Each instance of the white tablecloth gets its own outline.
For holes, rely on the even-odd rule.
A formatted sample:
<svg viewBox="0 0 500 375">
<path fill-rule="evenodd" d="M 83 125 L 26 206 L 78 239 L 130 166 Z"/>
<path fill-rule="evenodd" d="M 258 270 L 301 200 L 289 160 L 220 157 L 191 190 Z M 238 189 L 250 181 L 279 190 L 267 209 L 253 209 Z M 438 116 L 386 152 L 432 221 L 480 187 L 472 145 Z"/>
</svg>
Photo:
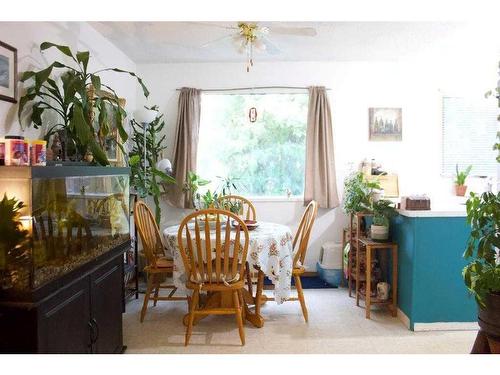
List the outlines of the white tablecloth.
<svg viewBox="0 0 500 375">
<path fill-rule="evenodd" d="M 259 222 L 259 226 L 255 230 L 249 231 L 250 242 L 247 257 L 250 266 L 258 266 L 272 282 L 275 286 L 274 293 L 275 300 L 279 304 L 283 303 L 290 295 L 293 257 L 292 240 L 292 235 L 290 230 L 287 226 L 279 224 L 264 222 Z M 174 262 L 173 281 L 175 286 L 182 292 L 189 293 L 185 285 L 186 281 L 185 269 L 179 249 L 177 237 L 178 233 L 179 225 L 175 225 L 166 228 L 163 233 L 166 245 L 173 257 Z M 234 239 L 235 231 L 231 230 L 231 238 Z"/>
</svg>

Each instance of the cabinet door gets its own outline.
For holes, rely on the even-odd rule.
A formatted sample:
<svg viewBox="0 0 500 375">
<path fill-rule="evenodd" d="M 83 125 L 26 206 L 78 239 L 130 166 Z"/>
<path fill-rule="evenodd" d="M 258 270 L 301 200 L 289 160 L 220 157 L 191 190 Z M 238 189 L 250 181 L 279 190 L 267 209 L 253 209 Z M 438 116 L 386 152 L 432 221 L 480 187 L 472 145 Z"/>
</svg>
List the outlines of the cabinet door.
<svg viewBox="0 0 500 375">
<path fill-rule="evenodd" d="M 90 302 L 89 277 L 87 276 L 66 287 L 50 298 L 40 306 L 38 340 L 39 343 L 38 352 L 45 353 L 91 353 L 91 330 L 89 325 L 90 319 Z"/>
<path fill-rule="evenodd" d="M 107 263 L 91 274 L 91 318 L 97 328 L 97 336 L 94 348 L 94 353 L 121 353 L 123 344 L 122 323 L 123 289 L 123 257 L 121 255 Z"/>
</svg>

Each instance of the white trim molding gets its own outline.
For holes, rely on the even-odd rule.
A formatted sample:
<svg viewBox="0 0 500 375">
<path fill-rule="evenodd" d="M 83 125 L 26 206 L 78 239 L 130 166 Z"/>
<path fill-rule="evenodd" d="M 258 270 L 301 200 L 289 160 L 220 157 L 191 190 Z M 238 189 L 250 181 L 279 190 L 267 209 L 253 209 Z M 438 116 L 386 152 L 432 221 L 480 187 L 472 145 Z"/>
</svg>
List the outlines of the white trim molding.
<svg viewBox="0 0 500 375">
<path fill-rule="evenodd" d="M 477 322 L 434 322 L 432 323 L 414 323 L 413 330 L 414 332 L 437 331 L 472 331 L 479 330 L 479 326 Z M 397 317 L 408 330 L 411 330 L 411 325 L 410 320 L 406 314 L 402 310 L 398 308 L 397 311 Z"/>
<path fill-rule="evenodd" d="M 479 326 L 477 322 L 437 322 L 433 323 L 414 323 L 414 332 L 433 331 L 461 331 L 478 330 Z"/>
</svg>

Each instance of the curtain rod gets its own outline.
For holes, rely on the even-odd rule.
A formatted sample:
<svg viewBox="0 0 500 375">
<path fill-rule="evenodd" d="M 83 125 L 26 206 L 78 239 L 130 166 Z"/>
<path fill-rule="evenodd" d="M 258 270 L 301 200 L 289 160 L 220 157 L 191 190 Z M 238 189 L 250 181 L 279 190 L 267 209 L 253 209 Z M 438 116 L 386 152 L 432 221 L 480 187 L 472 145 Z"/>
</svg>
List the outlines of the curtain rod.
<svg viewBox="0 0 500 375">
<path fill-rule="evenodd" d="M 286 86 L 258 86 L 254 87 L 250 87 L 232 88 L 208 89 L 201 89 L 202 92 L 215 92 L 234 91 L 246 90 L 263 89 L 289 89 L 302 90 L 306 90 L 309 88 L 308 87 Z M 177 88 L 176 91 L 181 91 L 181 88 Z M 331 90 L 330 88 L 326 88 L 327 91 Z"/>
</svg>

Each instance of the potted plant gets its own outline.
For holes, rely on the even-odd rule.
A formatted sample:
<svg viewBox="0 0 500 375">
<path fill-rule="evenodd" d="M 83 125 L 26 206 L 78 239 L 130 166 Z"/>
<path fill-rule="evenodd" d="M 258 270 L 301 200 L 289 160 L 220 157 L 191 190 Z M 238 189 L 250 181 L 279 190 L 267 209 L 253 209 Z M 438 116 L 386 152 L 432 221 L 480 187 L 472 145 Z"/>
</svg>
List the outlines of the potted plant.
<svg viewBox="0 0 500 375">
<path fill-rule="evenodd" d="M 186 194 L 189 194 L 189 198 L 194 208 L 199 209 L 201 208 L 201 196 L 198 191 L 200 187 L 208 185 L 212 181 L 206 180 L 202 178 L 193 171 L 188 171 L 186 179 L 184 183 L 183 190 Z"/>
<path fill-rule="evenodd" d="M 466 190 L 467 190 L 467 186 L 465 185 L 466 179 L 470 173 L 471 169 L 472 169 L 472 165 L 470 165 L 463 171 L 459 171 L 458 164 L 456 166 L 456 172 L 455 185 L 456 195 L 459 196 L 465 196 Z"/>
<path fill-rule="evenodd" d="M 348 214 L 354 214 L 366 211 L 370 211 L 374 195 L 376 195 L 380 187 L 379 183 L 375 181 L 367 181 L 364 177 L 363 173 L 359 172 L 355 172 L 346 178 L 344 185 L 344 192 L 343 205 L 344 211 Z"/>
<path fill-rule="evenodd" d="M 471 226 L 471 233 L 463 256 L 471 262 L 463 268 L 462 273 L 465 284 L 470 293 L 474 296 L 479 308 L 478 321 L 480 328 L 471 353 L 489 353 L 500 354 L 500 193 L 485 192 L 479 196 L 472 193 L 466 204 L 467 212 L 467 221 Z M 496 142 L 492 148 L 498 151 L 496 159 L 500 164 L 500 142 Z M 500 84 L 496 89 L 496 96 L 500 103 Z M 500 140 L 500 132 L 497 132 L 497 139 Z M 487 96 L 491 95 L 490 91 Z"/>
<path fill-rule="evenodd" d="M 9 260 L 19 260 L 26 256 L 25 251 L 29 233 L 22 225 L 20 218 L 20 210 L 25 207 L 24 203 L 14 198 L 8 198 L 5 193 L 3 198 L 0 202 L 0 289 L 5 289 L 10 288 L 15 280 L 15 275 L 11 275 L 11 271 L 9 271 Z"/>
<path fill-rule="evenodd" d="M 472 261 L 463 269 L 463 278 L 468 289 L 475 298 L 479 307 L 479 314 L 478 319 L 481 330 L 480 334 L 485 334 L 491 351 L 500 354 L 500 257 L 499 253 L 500 243 L 500 193 L 485 192 L 480 196 L 472 193 L 467 202 L 467 220 L 471 227 L 471 231 L 464 257 Z M 478 336 L 476 343 L 480 346 L 478 341 L 485 341 Z"/>
<path fill-rule="evenodd" d="M 390 218 L 391 218 L 398 214 L 395 208 L 394 203 L 389 200 L 384 199 L 380 199 L 372 203 L 373 219 L 370 230 L 370 236 L 373 240 L 378 241 L 387 241 L 389 238 L 389 228 Z"/>
<path fill-rule="evenodd" d="M 57 119 L 47 130 L 45 137 L 47 141 L 53 133 L 59 132 L 59 138 L 63 138 L 68 149 L 63 151 L 64 156 L 68 150 L 75 152 L 74 160 L 83 161 L 88 154 L 92 154 L 93 160 L 102 165 L 108 165 L 109 161 L 102 147 L 102 138 L 108 136 L 111 131 L 107 109 L 111 109 L 121 141 L 116 143 L 125 155 L 122 145 L 127 139 L 128 135 L 122 121 L 126 116 L 126 112 L 120 105 L 120 100 L 115 91 L 108 85 L 101 81 L 100 73 L 110 71 L 127 74 L 136 78 L 145 96 L 148 97 L 149 93 L 141 78 L 134 73 L 116 68 L 107 68 L 92 72 L 88 71 L 90 55 L 89 51 L 78 51 L 74 53 L 69 47 L 48 42 L 44 42 L 39 46 L 42 52 L 50 48 L 55 48 L 73 62 L 69 65 L 59 61 L 55 61 L 46 68 L 38 71 L 26 71 L 21 74 L 20 81 L 31 83 L 19 101 L 18 117 L 21 124 L 25 108 L 29 108 L 28 113 L 28 127 L 32 124 L 36 128 L 41 127 L 43 123 L 42 116 L 46 110 L 56 115 Z M 56 71 L 61 80 L 59 84 L 53 75 Z M 98 113 L 97 127 L 94 123 L 94 113 Z M 102 91 L 104 88 L 113 94 Z"/>
<path fill-rule="evenodd" d="M 132 130 L 132 149 L 129 154 L 129 164 L 131 169 L 130 180 L 130 184 L 141 198 L 152 196 L 155 206 L 155 220 L 159 224 L 161 219 L 160 196 L 165 190 L 165 185 L 176 183 L 175 178 L 156 168 L 156 166 L 161 157 L 161 152 L 167 148 L 163 146 L 166 135 L 164 135 L 157 140 L 157 134 L 160 134 L 165 125 L 163 118 L 163 114 L 158 113 L 158 107 L 154 106 L 146 109 L 156 111 L 157 114 L 154 120 L 148 124 L 140 124 L 133 119 L 131 122 Z M 146 125 L 146 133 L 144 128 Z"/>
</svg>

